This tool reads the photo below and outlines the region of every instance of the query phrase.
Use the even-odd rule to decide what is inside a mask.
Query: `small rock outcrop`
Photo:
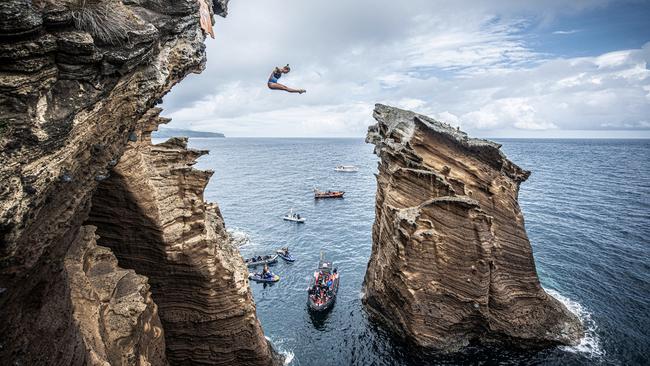
[[[422,347],[448,351],[457,350],[473,341],[500,342],[536,347],[557,344],[574,344],[583,336],[580,320],[541,288],[518,200],[519,186],[530,174],[507,159],[500,150],[500,145],[491,141],[469,138],[464,132],[422,115],[378,104],[373,112],[378,124],[369,128],[367,141],[374,144],[380,160],[377,178],[376,219],[373,228],[373,247],[364,282],[364,303],[370,314],[404,338]]]
[[[205,62],[205,31],[210,31],[213,13],[226,15],[228,0],[7,0],[0,2],[0,242],[0,365],[160,365],[169,364],[234,365],[272,365],[280,362],[262,334],[240,255],[230,247],[217,206],[203,202],[203,190],[211,174],[190,167],[201,153],[187,149],[185,140],[174,139],[154,147],[147,136],[163,120],[155,106],[174,85],[190,73],[202,72]]]

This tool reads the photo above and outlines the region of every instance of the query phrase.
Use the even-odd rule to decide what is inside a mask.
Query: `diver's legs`
[[[286,91],[290,93],[298,93],[303,94],[301,93],[307,92],[303,89],[296,89],[290,88],[282,84],[270,82],[269,81],[268,86],[271,89],[278,90],[282,90]]]

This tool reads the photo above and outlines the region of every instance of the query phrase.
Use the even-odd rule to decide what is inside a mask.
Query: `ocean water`
[[[394,339],[381,327],[369,322],[361,304],[361,287],[371,248],[371,229],[374,218],[375,176],[377,161],[371,146],[358,139],[206,139],[192,138],[190,147],[211,150],[210,154],[201,158],[196,167],[216,171],[206,190],[206,200],[218,202],[229,229],[239,242],[244,256],[269,253],[287,244],[299,260],[292,264],[280,262],[271,269],[283,278],[274,285],[252,284],[258,314],[266,335],[291,365],[416,365],[461,364],[635,365],[649,364],[650,299],[650,140],[499,140],[509,158],[534,174],[521,186],[520,199],[540,278],[545,288],[580,316],[587,330],[587,337],[579,346],[533,351],[473,346],[452,355],[424,354]],[[327,316],[315,318],[306,311],[306,289],[322,250],[341,272],[341,284],[336,305]],[[344,199],[315,201],[311,195],[314,187],[347,191]],[[282,217],[291,207],[308,219],[303,225],[282,221]],[[359,173],[337,173],[332,169],[338,164],[353,164],[360,167]]]

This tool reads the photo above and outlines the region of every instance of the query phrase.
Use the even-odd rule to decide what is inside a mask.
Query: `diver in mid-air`
[[[292,93],[297,93],[301,94],[307,91],[304,89],[294,89],[286,86],[282,84],[278,83],[278,80],[282,75],[290,72],[289,63],[287,65],[281,68],[276,66],[275,68],[269,77],[267,85],[270,89],[277,90],[283,90]]]

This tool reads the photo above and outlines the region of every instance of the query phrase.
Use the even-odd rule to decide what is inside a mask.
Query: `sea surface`
[[[371,228],[373,223],[377,162],[371,146],[358,139],[211,139],[191,138],[190,147],[210,150],[210,154],[200,158],[197,168],[215,170],[204,197],[219,204],[229,230],[240,242],[242,255],[247,256],[269,253],[282,246],[289,246],[298,260],[293,264],[281,262],[270,268],[283,279],[274,285],[252,284],[258,315],[266,335],[291,365],[425,365],[448,364],[641,365],[650,363],[650,140],[498,140],[509,159],[534,173],[521,187],[520,199],[540,278],[544,287],[580,316],[588,333],[580,346],[534,351],[473,346],[452,355],[423,354],[394,339],[380,326],[369,321],[361,303],[363,279],[371,249]],[[317,266],[320,251],[338,267],[342,279],[336,306],[325,317],[312,318],[306,308],[308,282]],[[315,201],[312,195],[313,187],[346,191],[344,199]],[[308,219],[303,225],[283,221],[282,217],[291,207]],[[359,173],[337,173],[332,169],[338,164],[352,164],[360,167]]]

